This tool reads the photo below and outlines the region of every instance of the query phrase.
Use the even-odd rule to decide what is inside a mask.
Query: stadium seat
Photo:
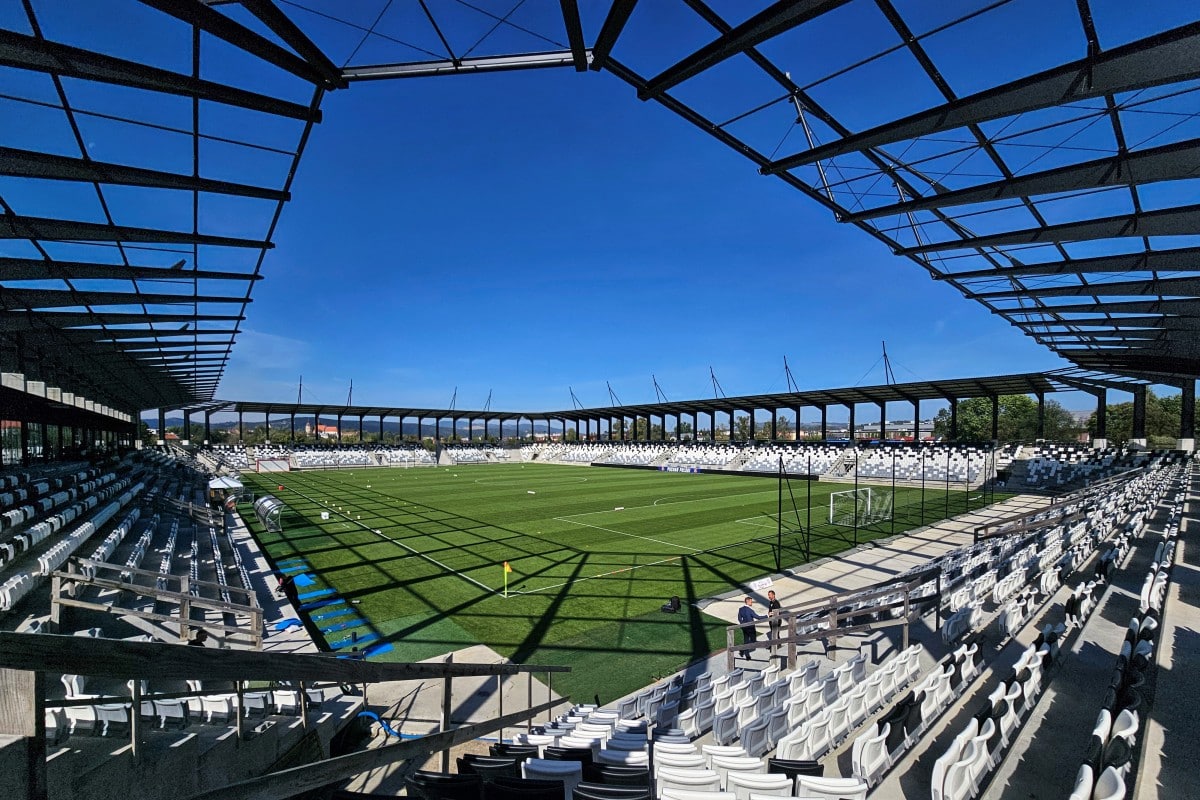
[[[732,772],[727,775],[727,791],[732,791],[739,800],[748,800],[751,793],[782,796],[790,796],[794,786],[794,780],[789,776],[781,774],[760,773]]]
[[[795,797],[810,800],[866,800],[868,788],[866,783],[856,778],[836,778],[798,775],[795,779],[797,783]]]
[[[464,775],[423,771],[416,771],[406,782],[406,788],[409,795],[423,798],[427,800],[478,800],[483,782],[478,775]]]
[[[663,768],[658,771],[656,780],[660,793],[665,793],[667,789],[679,789],[691,791],[709,791],[714,792],[721,791],[721,777],[715,770],[707,769],[685,769]]]

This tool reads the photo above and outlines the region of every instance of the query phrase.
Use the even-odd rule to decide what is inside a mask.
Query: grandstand
[[[910,4],[800,0],[753,4],[634,0],[394,4],[365,10],[323,0],[107,0],[79,5],[30,0],[0,10],[0,103],[11,123],[0,130],[0,797],[24,800],[415,797],[424,800],[753,800],[765,798],[1187,798],[1200,780],[1191,752],[1200,733],[1191,670],[1197,659],[1195,391],[1199,212],[1194,199],[1200,24],[1190,4]],[[548,70],[582,73],[674,115],[763,174],[1018,330],[1062,362],[1056,369],[922,380],[801,389],[728,397],[710,369],[713,396],[651,402],[608,405],[510,409],[351,402],[231,398],[219,392],[273,258],[291,197],[308,189],[301,163],[323,120],[368,82],[489,79]],[[1046,442],[1046,397],[1081,392],[1096,402],[1088,442]],[[386,336],[434,348],[405,294],[364,310]],[[1147,394],[1159,386],[1179,392],[1173,447],[1148,435]],[[1000,399],[1018,394],[1037,406],[1029,442],[1000,441]],[[915,440],[934,406],[947,415],[944,442],[891,442],[888,411],[899,405]],[[643,320],[676,345],[696,323],[677,295]],[[555,306],[527,316],[603,339],[608,320]],[[700,322],[741,338],[755,302],[735,301]],[[959,402],[990,400],[990,436],[960,436]],[[747,594],[760,611],[770,589],[783,603],[769,621],[737,622]],[[524,310],[453,308],[447,326],[475,313],[508,325]],[[325,301],[367,304],[369,293],[330,281]],[[209,493],[210,480],[242,476],[248,489],[224,500]],[[1108,423],[1110,402],[1130,397],[1128,435]],[[408,134],[420,136],[422,92],[412,93]],[[805,415],[813,441],[799,442],[783,423]],[[555,211],[575,205],[580,188],[556,186]],[[869,318],[848,299],[842,329]],[[835,330],[774,332],[807,343]],[[246,419],[267,432],[251,445]],[[297,438],[297,416],[317,435]]]

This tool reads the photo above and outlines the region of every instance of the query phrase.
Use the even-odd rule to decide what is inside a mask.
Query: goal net
[[[830,494],[829,523],[844,526],[862,526],[892,519],[893,499],[891,491],[877,487],[864,487],[857,489],[834,492]]]
[[[286,459],[256,459],[256,471],[260,473],[271,472],[286,472],[291,470],[290,462]]]

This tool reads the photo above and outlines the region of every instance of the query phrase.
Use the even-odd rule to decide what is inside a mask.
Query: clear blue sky
[[[899,381],[1059,368],[1063,362],[858,230],[835,222],[828,212],[658,106],[640,103],[629,88],[607,74],[548,71],[354,86],[327,98],[326,119],[312,137],[244,331],[218,396],[293,401],[301,373],[308,401],[342,402],[353,379],[355,403],[446,406],[457,385],[459,407],[481,407],[492,390],[494,407],[533,410],[570,407],[569,385],[585,405],[608,405],[607,380],[625,403],[653,401],[652,373],[671,399],[711,396],[710,365],[728,395],[786,390],[782,366],[785,354],[802,389],[884,382],[881,367],[868,374],[886,340]]]
[[[586,407],[609,405],[606,381],[625,404],[654,401],[653,374],[670,400],[712,396],[711,366],[728,396],[785,390],[784,355],[802,389],[883,383],[880,344],[885,339],[898,381],[1050,370],[1069,364],[854,227],[838,224],[829,212],[655,103],[641,103],[632,89],[611,74],[564,69],[357,84],[328,95],[304,156],[241,334],[217,395],[222,399],[294,401],[302,374],[307,402],[341,404],[353,380],[355,404],[446,407],[456,388],[458,408],[481,408],[490,393],[494,409],[537,411],[571,407],[569,386]],[[924,43],[939,65],[949,66],[961,94],[1084,55],[1074,0],[1013,0],[989,12],[990,37],[965,24],[954,36],[932,36]],[[803,80],[822,76],[896,41],[874,3],[854,2],[764,49]],[[835,79],[813,93],[855,129],[940,100],[907,56],[870,67],[881,72],[850,95]],[[712,30],[643,2],[616,54],[648,76],[713,37]],[[1164,0],[1137,7],[1116,0],[1094,0],[1092,7],[1103,46],[1110,47],[1186,21],[1195,12]],[[163,26],[157,13],[131,2],[139,50],[161,66],[188,71],[187,28]],[[107,37],[116,53],[129,47],[130,22],[83,5],[46,22],[54,38]],[[721,104],[740,84],[736,60],[705,84],[681,86],[677,94],[690,102]],[[272,88],[245,57],[209,59],[204,74]],[[409,14],[411,7],[366,1],[313,3],[368,25],[379,13]],[[932,29],[964,10],[903,1],[897,5],[917,32]],[[93,157],[121,161],[121,150],[136,146],[87,123]],[[604,7],[584,4],[585,39],[594,39]],[[361,37],[344,32],[329,54],[341,64]],[[0,12],[0,25],[23,31],[23,14],[15,5]],[[384,48],[378,61],[426,59],[428,54]],[[741,132],[759,144],[780,134],[765,128]],[[21,212],[35,214],[46,196],[22,197]],[[189,112],[186,100],[163,104],[164,115]],[[1090,408],[1090,398],[1060,396],[1069,408]],[[744,5],[717,3],[731,18],[748,13]],[[215,205],[237,229],[236,205]],[[385,18],[382,26],[404,31],[407,17]],[[794,129],[780,154],[803,148]],[[558,2],[531,0],[528,7],[556,12]],[[215,176],[255,180],[254,174],[230,175],[227,162]],[[151,226],[159,209],[135,209]],[[91,85],[73,82],[69,90],[87,97]],[[742,108],[760,98],[740,97],[730,107]],[[30,115],[28,137],[43,135]],[[420,46],[439,46],[426,30]]]

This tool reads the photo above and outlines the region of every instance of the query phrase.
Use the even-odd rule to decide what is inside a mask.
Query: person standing
[[[768,633],[768,637],[772,642],[772,652],[777,648],[781,630],[782,622],[781,611],[782,607],[776,596],[775,592],[772,590],[768,592],[767,610],[769,628]]]
[[[743,606],[739,608],[738,617],[738,623],[745,626],[741,628],[743,635],[743,646],[757,641],[757,628],[751,623],[767,618],[756,613],[753,608],[754,598],[746,595]],[[743,649],[741,653],[742,658],[751,659],[750,650]]]

